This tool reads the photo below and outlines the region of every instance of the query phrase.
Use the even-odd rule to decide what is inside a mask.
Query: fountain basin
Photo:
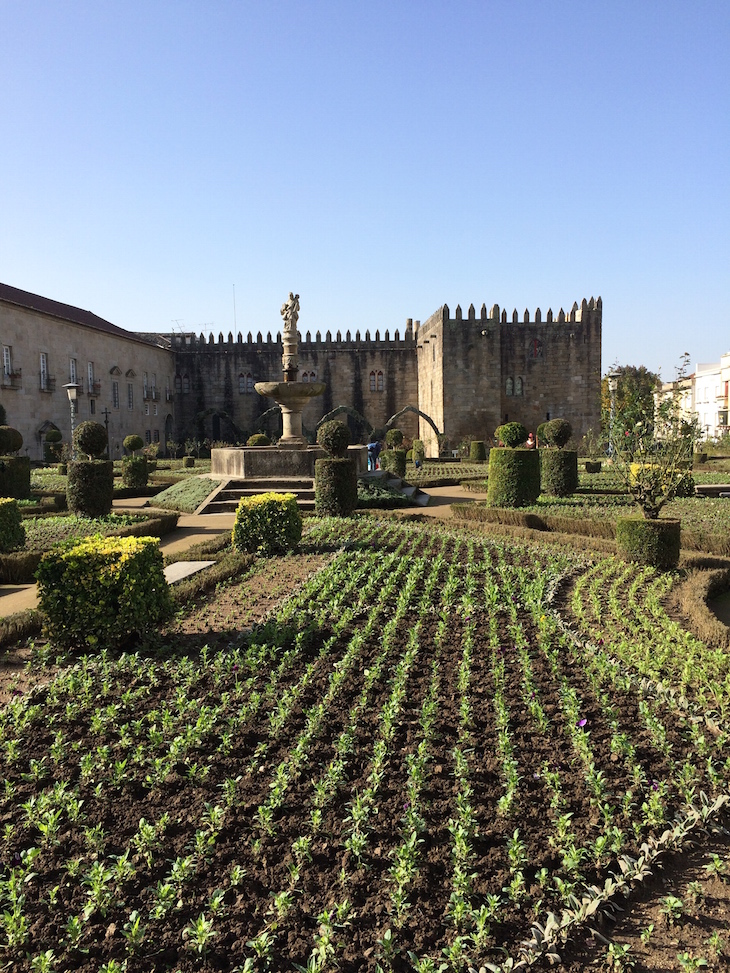
[[[302,433],[302,410],[309,400],[322,395],[326,388],[326,384],[319,382],[306,383],[302,382],[259,382],[253,387],[260,396],[272,398],[282,408],[283,434],[276,448],[300,448],[308,444]]]

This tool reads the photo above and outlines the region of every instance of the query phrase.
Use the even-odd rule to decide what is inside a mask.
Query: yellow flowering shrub
[[[157,537],[103,537],[95,535],[76,543],[52,549],[43,556],[37,572],[39,607],[46,617],[45,630],[52,642],[64,648],[108,648],[119,644],[131,634],[148,630],[168,616],[172,609],[172,602],[163,571],[163,561]]]
[[[263,554],[282,552],[296,548],[302,536],[302,517],[297,504],[296,497],[290,493],[283,494],[271,492],[250,497],[242,498],[238,506],[232,536],[232,544],[238,551]]]

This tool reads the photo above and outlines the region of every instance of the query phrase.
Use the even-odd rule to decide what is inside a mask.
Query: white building
[[[728,393],[730,382],[730,351],[722,356],[718,363],[698,363],[693,373],[686,378],[682,384],[682,405],[685,412],[696,416],[704,439],[716,439],[728,433]],[[665,383],[662,387],[662,392],[666,394],[672,390],[674,383]]]

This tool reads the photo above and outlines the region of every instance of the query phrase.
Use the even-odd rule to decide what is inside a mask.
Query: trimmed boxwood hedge
[[[294,494],[270,492],[240,499],[232,534],[232,544],[237,551],[267,555],[295,549],[301,540],[302,530],[302,517]]]
[[[644,565],[666,570],[676,567],[679,562],[681,530],[680,521],[668,519],[646,519],[640,516],[618,517],[616,524],[616,541],[618,554],[627,560]]]
[[[381,468],[401,478],[405,478],[406,470],[406,459],[407,451],[403,449],[386,449],[380,453],[379,460]]]
[[[94,518],[108,514],[112,507],[114,480],[113,462],[108,460],[94,460],[68,463],[67,499],[69,508],[72,512]]]
[[[9,552],[23,547],[25,540],[25,530],[23,525],[21,512],[16,500],[12,498],[0,498],[0,552]]]
[[[487,452],[485,443],[483,441],[473,440],[470,444],[469,458],[470,462],[484,462],[487,458]]]
[[[577,451],[560,449],[539,449],[541,484],[542,492],[552,496],[561,497],[569,496],[574,493],[578,486],[578,456]]]
[[[125,456],[122,461],[122,479],[124,487],[133,488],[139,488],[146,487],[148,480],[148,462],[146,456]]]
[[[540,463],[537,449],[515,449],[503,447],[494,447],[490,450],[488,484],[488,505],[502,507],[520,507],[534,503],[540,495]]]
[[[318,515],[349,516],[356,507],[358,500],[356,468],[354,460],[339,458],[323,458],[315,461],[315,511]]]
[[[0,461],[0,497],[7,497],[19,499],[27,499],[31,496],[30,479],[30,460],[28,456],[1,456]]]

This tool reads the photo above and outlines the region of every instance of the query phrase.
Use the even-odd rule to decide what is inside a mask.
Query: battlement
[[[402,337],[399,329],[394,330],[392,339],[389,329],[384,330],[382,338],[380,329],[365,329],[364,335],[359,328],[354,331],[338,329],[333,336],[331,331],[326,331],[323,338],[321,331],[316,331],[312,338],[312,332],[298,333],[299,346],[303,351],[310,347],[321,347],[325,349],[350,350],[355,348],[361,350],[387,350],[413,348],[420,322],[407,319]],[[270,350],[278,349],[281,354],[282,336],[279,331],[272,337],[271,331],[267,332],[265,340],[261,331],[254,335],[250,330],[244,339],[243,333],[239,331],[234,339],[233,333],[229,331],[226,339],[221,331],[216,342],[212,332],[207,339],[203,333],[197,336],[193,333],[175,334],[169,335],[173,351],[229,350],[236,346],[248,346]]]
[[[424,323],[424,329],[437,321],[444,323],[452,321],[459,322],[498,322],[502,325],[513,324],[511,325],[584,323],[601,320],[602,310],[602,300],[600,295],[598,299],[582,300],[581,304],[574,302],[569,312],[565,312],[563,308],[554,316],[552,309],[548,309],[543,321],[541,308],[537,308],[531,320],[529,310],[525,309],[521,316],[515,307],[509,317],[506,308],[502,309],[496,304],[487,310],[486,304],[482,304],[478,319],[474,303],[470,304],[465,318],[461,305],[457,304],[452,319],[449,307],[445,304]]]

